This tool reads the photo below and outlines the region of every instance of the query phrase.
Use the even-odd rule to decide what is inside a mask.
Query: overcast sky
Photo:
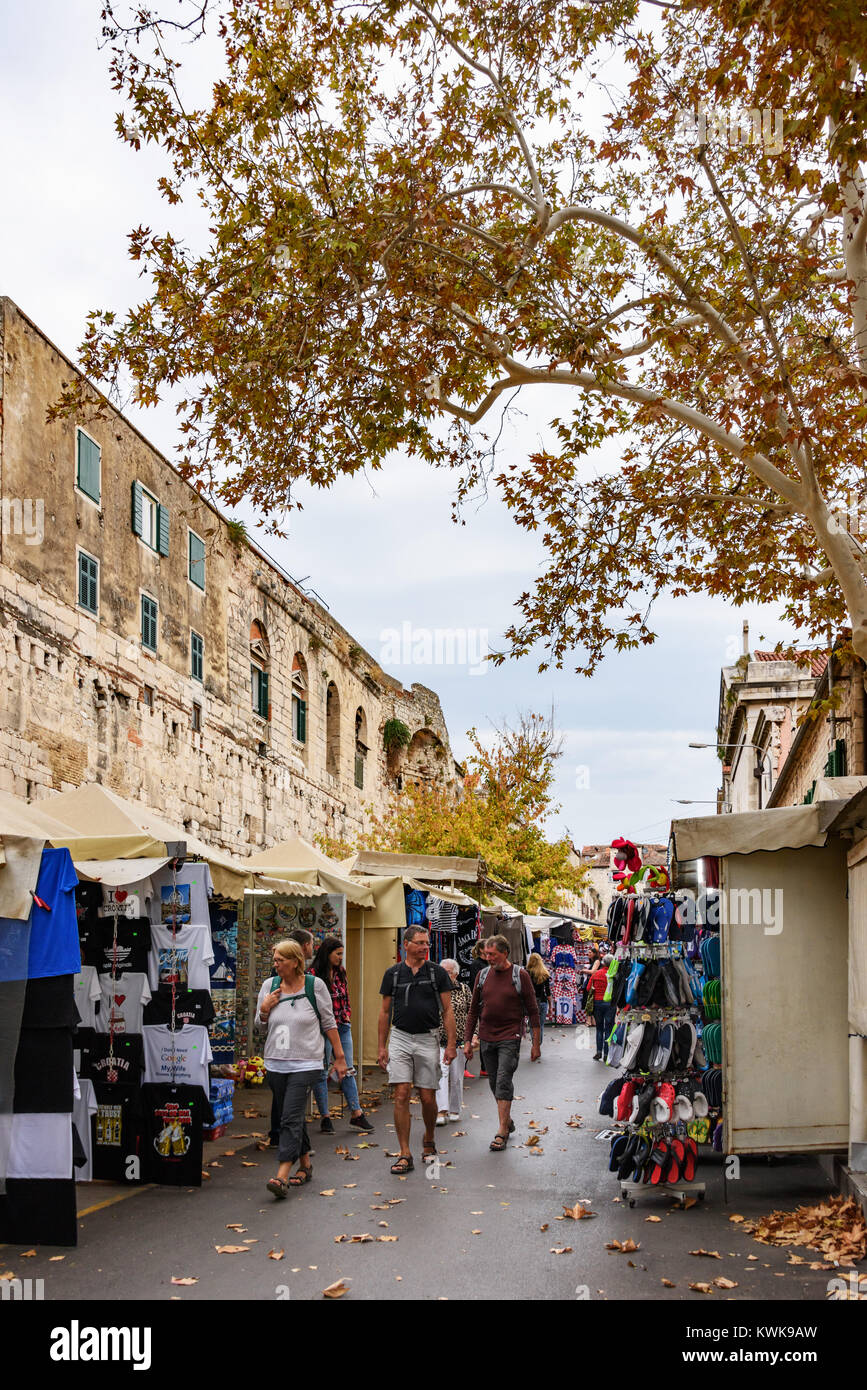
[[[714,752],[689,751],[688,743],[714,738],[721,666],[738,657],[743,618],[750,620],[752,646],[772,646],[785,630],[769,609],[735,610],[718,599],[667,601],[656,610],[657,644],[636,654],[610,656],[592,681],[566,670],[539,675],[532,659],[472,675],[469,664],[424,663],[424,633],[465,628],[470,661],[486,646],[494,649],[513,616],[513,604],[544,560],[538,541],[517,529],[496,496],[466,515],[465,527],[450,523],[450,479],[397,458],[382,474],[346,481],[328,493],[307,494],[284,543],[261,537],[264,547],[325,600],[336,618],[407,687],[417,681],[439,692],[456,756],[467,752],[466,730],[516,718],[518,710],[554,711],[565,749],[559,767],[557,829],[567,830],[578,846],[618,836],[665,841],[672,816],[711,813],[714,805],[676,806],[675,799],[714,800],[719,766]],[[88,311],[100,307],[122,310],[144,292],[126,252],[126,234],[140,224],[166,226],[166,208],[153,189],[162,165],[156,153],[133,154],[120,144],[113,129],[117,100],[108,80],[106,54],[98,50],[100,0],[43,0],[39,6],[0,0],[0,129],[2,133],[3,215],[0,219],[0,287],[60,348],[75,358]],[[520,401],[526,416],[504,435],[503,462],[535,446],[545,403],[527,395]],[[175,441],[171,412],[130,415],[147,436],[171,458]],[[388,633],[412,633],[411,649],[390,654]]]

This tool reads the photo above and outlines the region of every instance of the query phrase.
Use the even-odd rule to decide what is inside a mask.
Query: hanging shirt
[[[23,1011],[19,1029],[69,1028],[75,1029],[77,1016],[73,988],[74,976],[68,974],[28,980],[25,986]],[[0,1004],[0,1019],[2,1019],[2,1004]],[[17,990],[21,987],[16,984],[13,988]]]
[[[153,884],[150,877],[130,885],[112,886],[102,885],[102,901],[99,909],[102,916],[138,917],[148,915],[148,904],[154,894]]]
[[[100,980],[94,965],[83,965],[80,971],[73,977],[73,988],[75,1004],[78,1010],[80,1027],[89,1028],[97,1028],[95,1008],[101,997]]]
[[[187,863],[178,871],[174,880],[172,870],[167,867],[153,877],[154,895],[150,903],[150,917],[152,923],[170,926],[175,919],[178,926],[187,925],[202,926],[210,923],[208,899],[214,892],[210,871],[206,863]]]
[[[18,1114],[12,1116],[7,1175],[9,1179],[38,1179],[69,1180],[73,1175],[72,1114],[68,1113]]]
[[[174,935],[170,927],[155,924],[152,928],[152,948],[148,963],[148,974],[152,989],[174,985],[183,989],[196,990],[210,990],[210,963],[215,959],[209,925],[195,925],[179,927]]]
[[[41,909],[34,900],[28,920],[0,918],[0,980],[40,978],[77,973],[81,965],[78,925],[75,904],[75,890],[78,880],[68,849],[43,849],[35,894],[47,906]],[[26,970],[21,974],[21,966],[26,958]]]
[[[67,1028],[21,1029],[15,1056],[13,1109],[15,1113],[58,1113],[71,1114],[73,1098],[73,1033]]]
[[[78,1085],[78,1094],[75,1098],[72,1115],[73,1122],[85,1155],[85,1164],[74,1169],[74,1176],[77,1182],[90,1182],[93,1176],[93,1154],[92,1117],[97,1113],[97,1103],[92,1082],[88,1079],[82,1079]]]
[[[128,972],[141,973],[147,971],[149,953],[151,949],[151,927],[147,917],[131,918],[100,919],[96,928],[89,934],[86,952],[86,962],[95,966],[99,974],[118,975]]]
[[[144,1029],[145,1083],[168,1081],[180,1085],[200,1086],[207,1092],[209,1085],[209,1064],[213,1058],[207,1028],[189,1025],[174,1032],[166,1025],[152,1025]]]
[[[94,1178],[123,1182],[139,1181],[135,1166],[128,1163],[129,1157],[141,1154],[141,1090],[139,1086],[120,1085],[108,1086],[94,1083],[96,1107],[92,1128],[92,1172]]]
[[[205,1123],[211,1123],[213,1114],[207,1094],[198,1086],[163,1084],[144,1084],[141,1095],[143,1118],[143,1167],[145,1180],[163,1185],[202,1186],[203,1129]]]
[[[99,977],[100,995],[100,1006],[96,1018],[96,1028],[98,1033],[120,1033],[141,1034],[143,1024],[143,1007],[152,998],[146,974],[131,972],[115,977],[103,975]]]
[[[206,1027],[214,1020],[215,1012],[212,996],[205,990],[185,990],[177,989],[175,996],[175,1020],[177,1028],[188,1024]],[[162,989],[152,995],[143,1012],[143,1021],[145,1025],[170,1025],[172,1017],[172,994],[170,989]]]
[[[144,1054],[142,1034],[122,1033],[118,1034],[95,1034],[86,1056],[82,1058],[83,1068],[94,1083],[101,1083],[105,1086],[140,1086],[144,1064]]]

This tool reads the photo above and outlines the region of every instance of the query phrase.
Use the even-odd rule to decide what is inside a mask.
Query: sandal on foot
[[[509,1134],[503,1135],[497,1133],[489,1145],[490,1151],[500,1152],[506,1148],[509,1141]]]
[[[422,1146],[422,1159],[423,1163],[434,1161],[438,1158],[438,1151],[435,1142],[429,1142],[425,1141]]]
[[[298,1169],[289,1179],[289,1187],[296,1187],[304,1185],[312,1180],[313,1171],[312,1167]]]
[[[267,1190],[273,1194],[277,1199],[285,1199],[287,1195],[287,1184],[284,1180],[275,1177],[270,1179],[266,1184]]]
[[[403,1176],[414,1170],[414,1161],[411,1155],[400,1155],[392,1165],[390,1170],[392,1174],[399,1176]]]

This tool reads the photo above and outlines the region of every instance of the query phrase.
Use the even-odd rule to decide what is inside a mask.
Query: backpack
[[[427,964],[430,981],[437,1003],[439,1018],[439,1028],[443,1028],[443,1013],[440,992],[437,987],[434,966],[432,961],[428,960]],[[394,1003],[396,996],[400,967],[403,961],[393,967],[393,973],[391,1003],[391,1022],[393,1026],[394,1008]]]
[[[322,1026],[321,1016],[315,994],[315,977],[309,974],[305,974],[304,979],[304,993],[307,1000],[315,1012],[320,1027],[320,1031],[325,1035]],[[282,982],[279,976],[274,976],[270,983],[271,991],[279,990]]]

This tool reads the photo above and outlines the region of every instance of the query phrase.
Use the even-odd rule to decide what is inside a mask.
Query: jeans
[[[607,1039],[612,1027],[614,1009],[612,1002],[604,1002],[598,999],[595,1003],[596,1042],[596,1052],[607,1057]]]
[[[495,1099],[512,1101],[514,1097],[513,1075],[518,1066],[520,1054],[520,1039],[496,1043],[482,1041],[480,1046],[482,1067],[488,1075],[489,1085]]]
[[[327,1073],[333,1057],[333,1050],[330,1043],[326,1039],[325,1050],[325,1076],[321,1082],[314,1086],[313,1093],[320,1116],[328,1115],[329,1111]],[[345,1076],[341,1082],[341,1089],[352,1114],[361,1109],[355,1076]],[[353,1049],[350,1023],[337,1024],[337,1029],[349,1069],[353,1066]]]
[[[445,1070],[436,1095],[437,1110],[442,1113],[460,1114],[462,1103],[465,1060],[465,1052],[463,1047],[458,1047],[455,1059],[446,1069],[443,1062],[444,1048],[440,1052],[441,1064]]]
[[[307,1071],[283,1073],[267,1071],[267,1079],[273,1095],[275,1108],[279,1107],[280,1116],[278,1157],[280,1163],[293,1163],[311,1150],[305,1119],[308,1092],[323,1076],[321,1068]]]
[[[537,1002],[539,1014],[540,1040],[540,1045],[543,1039],[545,1020],[548,1008],[548,1002],[544,997],[537,996]],[[529,1021],[528,1026],[529,1029]]]

